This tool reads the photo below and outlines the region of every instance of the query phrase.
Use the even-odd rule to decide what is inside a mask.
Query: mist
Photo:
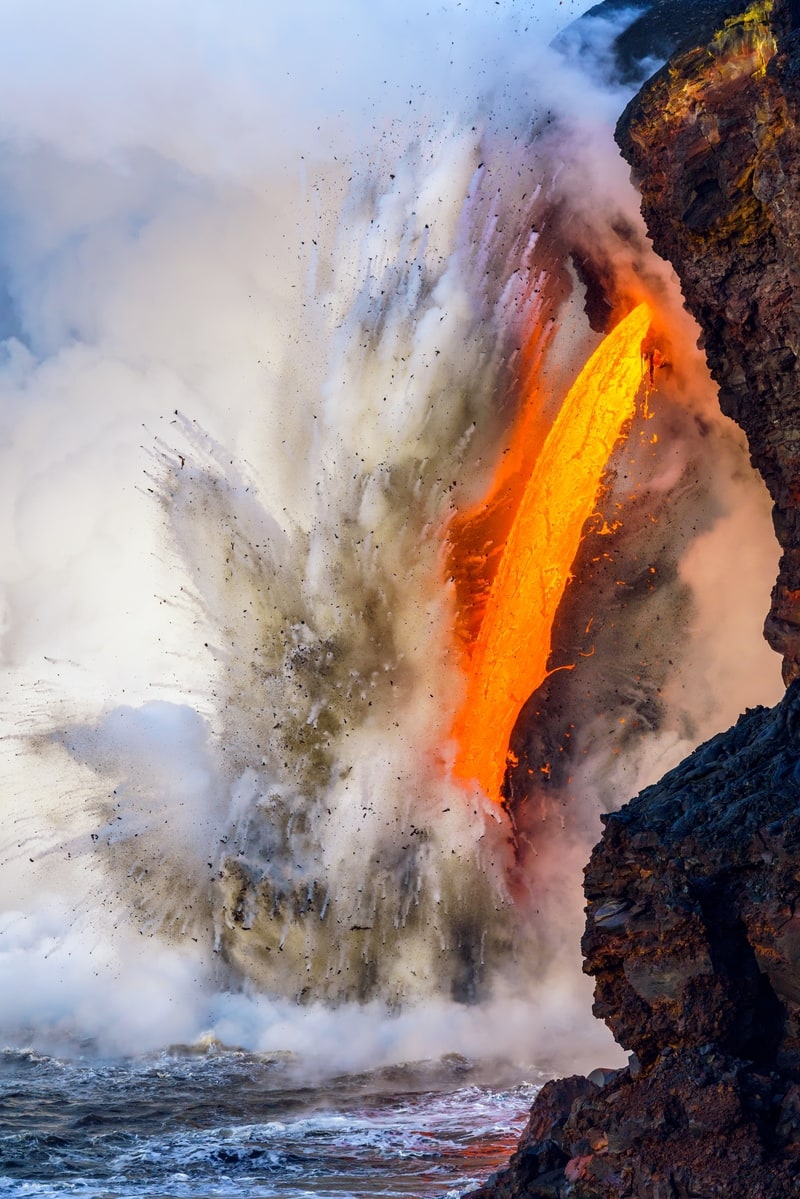
[[[761,484],[751,476],[741,441],[721,419],[671,272],[653,258],[611,130],[625,91],[590,84],[547,46],[581,6],[504,4],[304,5],[275,13],[255,3],[175,3],[12,7],[0,58],[0,255],[3,725],[3,970],[26,983],[3,999],[0,1027],[9,1041],[128,1054],[209,1035],[231,1044],[310,1055],[339,1070],[458,1051],[590,1067],[616,1051],[589,1015],[590,985],[580,976],[581,870],[605,807],[621,803],[748,704],[780,697],[779,664],[759,639],[777,559]],[[663,456],[638,455],[635,483],[670,511],[695,512],[695,530],[665,535],[676,590],[665,592],[663,638],[682,634],[659,726],[609,760],[607,728],[620,720],[608,697],[578,704],[586,738],[574,821],[552,820],[534,845],[532,900],[513,896],[511,830],[504,810],[449,778],[450,728],[464,689],[443,549],[448,522],[488,487],[514,411],[521,345],[535,326],[548,331],[542,419],[600,336],[586,321],[584,285],[543,251],[553,210],[565,211],[572,247],[590,246],[618,280],[644,279],[680,349],[663,409]],[[732,543],[753,546],[752,584],[722,611]],[[614,28],[598,26],[591,39],[601,59]]]

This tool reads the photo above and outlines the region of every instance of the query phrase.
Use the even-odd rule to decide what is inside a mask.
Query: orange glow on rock
[[[512,729],[523,704],[546,677],[552,624],[577,552],[585,521],[592,515],[604,469],[625,422],[632,418],[644,372],[642,345],[652,319],[647,304],[641,304],[610,332],[588,361],[567,396],[536,461],[510,529],[492,584],[471,658],[466,699],[453,727],[457,750],[453,773],[467,783],[477,781],[488,797],[499,802]]]

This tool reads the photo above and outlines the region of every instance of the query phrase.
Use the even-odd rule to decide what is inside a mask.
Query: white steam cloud
[[[5,680],[0,968],[19,983],[0,1000],[0,1035],[64,1049],[77,1042],[120,1054],[212,1035],[254,1048],[315,1054],[339,1070],[456,1050],[543,1060],[556,1044],[563,1067],[594,1065],[611,1043],[588,1016],[590,984],[579,973],[580,863],[596,831],[598,802],[620,801],[747,703],[778,698],[778,667],[764,647],[743,663],[730,644],[755,645],[775,566],[760,489],[714,410],[696,362],[677,364],[678,391],[712,437],[707,454],[684,436],[646,484],[656,494],[684,484],[687,461],[714,477],[712,512],[680,567],[696,594],[688,669],[668,681],[674,716],[629,754],[608,763],[595,753],[585,773],[581,826],[542,838],[533,915],[509,896],[509,826],[499,810],[447,780],[448,731],[463,688],[452,633],[454,596],[443,580],[442,534],[456,506],[480,496],[500,448],[517,348],[534,313],[548,319],[536,246],[546,206],[567,201],[572,227],[628,277],[634,251],[607,236],[617,216],[635,226],[637,203],[610,139],[622,95],[590,86],[546,47],[581,5],[522,3],[299,3],[288,9],[251,0],[63,5],[29,0],[7,6],[0,52],[0,558],[0,660]],[[550,399],[593,343],[575,279],[548,359]],[[721,564],[742,537],[754,546],[753,591],[729,617],[720,612]],[[647,259],[652,287],[680,323],[669,272]],[[609,44],[609,27],[596,28],[597,55]]]

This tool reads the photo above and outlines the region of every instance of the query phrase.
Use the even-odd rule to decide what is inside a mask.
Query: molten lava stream
[[[647,304],[641,304],[610,332],[588,361],[567,396],[540,453],[517,510],[492,586],[471,660],[466,699],[453,727],[457,746],[454,773],[465,782],[477,781],[489,798],[500,801],[510,736],[522,705],[546,677],[552,624],[576,555],[585,521],[591,516],[605,467],[624,423],[634,415],[636,398],[643,376],[642,345],[652,318]]]

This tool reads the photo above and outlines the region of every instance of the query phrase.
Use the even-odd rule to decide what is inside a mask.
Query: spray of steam
[[[103,9],[67,26],[45,2],[35,7],[61,56],[38,78],[9,70],[2,112],[25,111],[24,125],[4,128],[3,185],[5,501],[4,665],[9,685],[5,760],[4,937],[7,968],[34,980],[37,1000],[6,998],[0,1025],[11,1036],[84,1036],[117,1051],[195,1037],[201,1029],[259,1048],[325,1049],[336,1066],[475,1047],[534,1054],[562,1033],[578,1058],[575,1012],[585,1001],[572,948],[580,919],[579,862],[595,832],[599,787],[624,800],[650,768],[706,730],[699,713],[719,701],[682,693],[684,674],[664,671],[661,718],[610,765],[598,748],[616,713],[571,699],[584,731],[576,819],[521,822],[534,898],[510,898],[510,828],[503,813],[447,781],[448,730],[463,687],[452,637],[454,594],[443,582],[442,541],[449,517],[487,485],[515,399],[521,345],[534,322],[559,321],[547,360],[552,398],[596,339],[583,316],[583,290],[555,250],[591,245],[618,278],[649,271],[664,307],[674,285],[648,255],[625,174],[612,155],[608,126],[622,101],[599,92],[589,127],[572,73],[537,49],[543,32],[511,2],[497,13],[446,7],[435,20],[413,3],[343,27],[361,37],[353,87],[322,9],[299,23],[236,6],[184,6],[176,1],[158,15],[121,5],[112,31]],[[673,590],[664,592],[665,644],[675,630],[675,600],[718,560],[713,546],[757,518],[738,446],[726,451],[695,363],[677,368],[671,457],[637,464],[637,487],[703,513],[704,542],[664,532],[657,552],[672,563]],[[89,87],[75,87],[65,75],[69,45],[91,28]],[[696,610],[695,654],[709,648],[711,689],[723,655],[707,644],[707,616]],[[359,1003],[359,1045],[343,1055],[353,1007],[320,1008],[323,1001]],[[312,58],[307,90],[291,90],[298,50]],[[16,22],[16,60],[35,34],[28,14]],[[528,1017],[532,986],[538,986],[538,1023]],[[295,27],[311,31],[311,45],[294,46]],[[196,109],[210,79],[215,103]],[[376,48],[383,38],[394,47],[391,64]],[[405,119],[387,119],[379,94]],[[414,1016],[385,1014],[410,1001]],[[774,567],[766,553],[764,596]]]

